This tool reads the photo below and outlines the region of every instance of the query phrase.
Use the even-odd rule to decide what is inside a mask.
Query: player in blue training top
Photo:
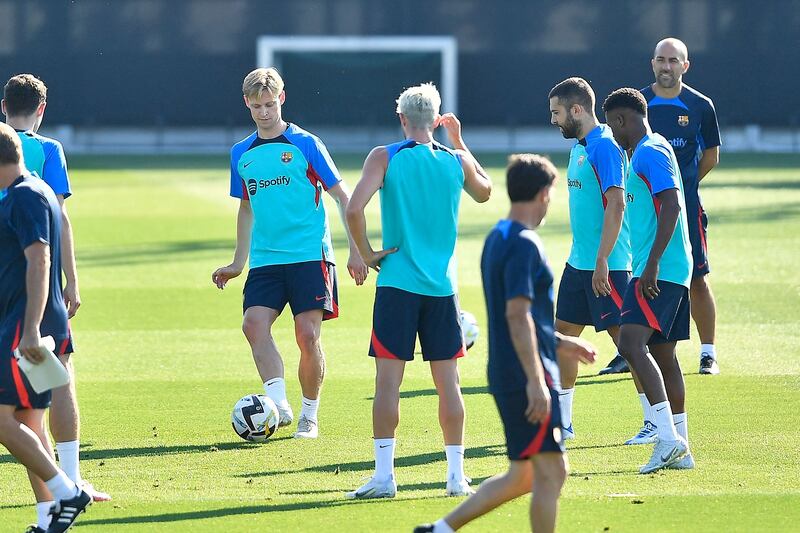
[[[676,341],[689,339],[689,287],[691,276],[691,254],[680,171],[673,150],[664,137],[651,131],[647,119],[647,102],[636,89],[622,88],[610,94],[603,105],[608,125],[612,128],[616,140],[624,149],[632,151],[631,168],[626,189],[629,203],[626,212],[629,221],[633,259],[633,277],[625,292],[621,317],[619,349],[637,376],[650,405],[657,432],[656,446],[649,462],[639,470],[648,473],[665,467],[687,469],[694,467],[694,461],[689,451],[686,415],[684,405],[685,391],[683,377],[676,353]]]
[[[0,124],[0,188],[7,191],[0,203],[0,441],[28,470],[31,483],[39,507],[47,506],[44,515],[30,531],[65,531],[92,501],[90,495],[74,483],[54,462],[51,447],[44,424],[44,412],[50,402],[51,392],[36,393],[21,370],[13,353],[17,348],[25,359],[39,364],[44,359],[38,350],[42,335],[65,339],[68,334],[68,317],[62,294],[60,258],[61,210],[56,197],[46,184],[25,169],[21,143],[15,129],[5,124]]]
[[[460,199],[464,190],[478,203],[488,201],[492,182],[463,142],[459,120],[452,114],[439,115],[441,100],[437,89],[431,83],[405,89],[397,100],[397,111],[406,139],[394,144],[374,148],[366,158],[362,174],[347,211],[348,225],[360,252],[367,264],[378,272],[369,355],[376,358],[376,389],[373,404],[373,430],[375,457],[375,472],[370,482],[346,495],[350,498],[387,498],[396,496],[394,469],[395,432],[399,419],[399,393],[406,362],[413,360],[416,341],[418,335],[424,360],[429,362],[439,398],[439,420],[443,432],[447,462],[446,494],[455,496],[473,493],[464,472],[464,407],[459,384],[457,361],[465,352],[457,294],[455,249]],[[383,249],[374,252],[367,236],[364,208],[379,189],[380,195]],[[444,127],[455,150],[444,147],[433,139],[433,130],[440,125]]]
[[[481,259],[481,272],[487,308],[489,349],[488,370],[489,390],[495,400],[504,428],[509,466],[508,472],[489,478],[481,484],[478,491],[449,514],[435,523],[416,527],[415,533],[451,533],[474,519],[515,498],[532,493],[530,520],[531,530],[538,532],[554,531],[556,521],[559,495],[567,474],[557,394],[559,367],[556,359],[592,362],[596,352],[588,342],[559,334],[554,330],[553,303],[553,275],[546,258],[540,238],[534,230],[541,224],[547,212],[557,172],[550,160],[531,154],[521,154],[510,157],[506,181],[511,207],[507,218],[498,222],[486,239]]]
[[[72,195],[64,151],[60,142],[37,133],[43,121],[47,103],[47,88],[43,81],[30,74],[19,74],[9,79],[4,88],[2,108],[7,124],[16,130],[21,140],[26,168],[32,173],[44,180],[54,192],[61,208],[61,263],[64,276],[63,295],[69,318],[75,316],[81,304],[74,248],[73,231],[65,200]],[[49,427],[55,441],[60,465],[71,479],[90,493],[95,501],[108,501],[112,498],[107,494],[97,490],[89,483],[82,479],[79,466],[80,415],[75,385],[75,371],[71,356],[75,350],[71,329],[66,337],[56,339],[56,353],[70,374],[70,385],[54,389],[49,416]],[[44,505],[38,514],[44,517]]]
[[[617,345],[622,295],[630,279],[631,256],[628,226],[624,219],[625,199],[624,189],[627,157],[615,140],[609,126],[599,123],[595,114],[595,94],[588,82],[581,78],[573,77],[559,83],[548,93],[552,124],[559,127],[564,137],[578,139],[570,153],[567,177],[569,196],[569,215],[572,234],[572,247],[558,289],[556,324],[557,331],[568,336],[580,336],[586,325],[593,325],[597,332],[606,330]],[[561,364],[560,406],[564,440],[574,438],[572,415],[574,388],[578,371],[578,361],[564,360]]]
[[[302,410],[294,437],[315,439],[318,435],[318,416],[319,397],[325,372],[325,360],[320,341],[321,322],[338,316],[337,285],[334,256],[322,194],[325,190],[336,200],[343,220],[349,197],[347,185],[341,178],[324,144],[315,136],[282,118],[282,106],[285,101],[284,82],[275,68],[260,68],[248,73],[243,82],[244,103],[249,110],[258,130],[232,147],[230,195],[241,200],[237,220],[236,248],[232,264],[215,270],[211,279],[221,290],[230,279],[240,275],[249,257],[249,270],[244,289],[243,331],[248,341],[267,396],[277,404],[282,427],[293,423],[293,413],[286,396],[284,366],[271,332],[277,318],[288,302],[294,316],[296,341],[300,350],[299,376],[302,392]],[[351,244],[348,271],[359,286],[369,271],[347,233]]]

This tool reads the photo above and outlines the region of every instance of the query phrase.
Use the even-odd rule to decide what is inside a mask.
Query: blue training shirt
[[[526,389],[527,379],[513,345],[505,314],[507,301],[520,296],[531,300],[530,311],[535,325],[538,349],[543,366],[550,378],[550,386],[557,389],[560,385],[560,377],[556,355],[556,343],[554,323],[553,275],[545,256],[542,244],[536,232],[513,220],[501,220],[491,231],[485,241],[481,259],[481,270],[488,317],[489,342],[488,375],[489,390],[494,394],[513,392]]]
[[[421,144],[410,139],[387,146],[388,164],[380,194],[383,249],[398,247],[398,252],[388,255],[382,260],[377,282],[378,287],[392,287],[422,295],[439,297],[454,295],[457,290],[455,247],[457,236],[458,212],[465,179],[460,157],[453,151],[437,143]]]
[[[6,334],[9,328],[15,328],[23,318],[27,301],[26,284],[26,259],[23,251],[37,241],[50,246],[50,259],[49,292],[40,330],[42,336],[52,335],[57,338],[68,337],[68,325],[67,312],[62,295],[60,253],[61,209],[53,192],[42,180],[31,175],[18,177],[6,191],[6,196],[0,203],[0,326]]]
[[[633,277],[640,277],[645,267],[655,240],[661,203],[657,197],[658,193],[670,189],[678,189],[678,199],[681,209],[673,234],[659,262],[658,279],[689,287],[692,273],[691,247],[688,231],[686,207],[678,163],[670,144],[665,138],[657,133],[649,133],[640,140],[633,153],[627,191],[628,205],[626,211],[631,231],[631,241],[633,256]]]
[[[68,198],[72,193],[68,176],[66,159],[62,145],[56,140],[38,134],[30,130],[16,130],[22,145],[25,166],[30,172],[43,179],[56,194]],[[0,200],[5,196],[5,191],[0,189]]]
[[[600,244],[607,201],[605,197],[606,191],[613,186],[623,189],[627,165],[627,156],[614,139],[610,127],[604,124],[600,124],[575,144],[571,150],[567,172],[570,222],[572,234],[572,246],[567,263],[575,269],[593,271],[596,265],[596,259]],[[608,259],[609,270],[624,271],[631,271],[631,254],[628,224],[624,218],[617,241]]]
[[[680,94],[675,98],[669,99],[656,96],[651,86],[645,87],[641,91],[648,103],[648,120],[653,131],[665,137],[673,148],[679,165],[684,185],[684,191],[688,201],[699,201],[698,163],[703,151],[721,145],[719,128],[715,109],[711,99],[684,83]]]
[[[327,215],[321,196],[323,191],[335,186],[341,182],[338,171],[325,146],[319,138],[293,124],[289,124],[283,135],[270,139],[260,139],[256,132],[234,145],[231,151],[231,167],[230,196],[250,202],[254,217],[249,264],[251,269],[263,266],[324,260],[331,263],[335,262]]]

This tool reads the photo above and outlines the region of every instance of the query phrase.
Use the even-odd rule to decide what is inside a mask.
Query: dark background
[[[33,72],[49,85],[48,124],[71,124],[77,126],[248,126],[251,120],[241,104],[241,78],[255,66],[258,35],[454,35],[459,41],[459,108],[462,119],[474,125],[522,126],[547,124],[546,94],[553,84],[568,76],[579,75],[591,81],[600,99],[619,86],[641,87],[653,80],[649,62],[655,42],[666,36],[680,37],[689,45],[692,67],[684,80],[715,100],[722,127],[749,124],[796,128],[800,123],[800,111],[793,96],[800,78],[800,0],[741,1],[737,0],[565,0],[555,1],[401,0],[301,0],[279,1],[233,0],[112,0],[0,0],[0,75],[5,79],[19,72]],[[437,57],[389,57],[331,62],[312,57],[285,58],[288,118],[314,125],[389,125],[395,123],[393,100],[405,85],[438,79]]]

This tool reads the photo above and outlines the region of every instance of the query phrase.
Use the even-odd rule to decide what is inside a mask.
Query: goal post
[[[442,99],[442,112],[457,112],[458,104],[457,63],[457,38],[450,36],[278,36],[262,36],[257,39],[257,67],[273,66],[281,70],[281,53],[385,53],[428,53],[439,54],[441,67],[441,82],[439,88]]]

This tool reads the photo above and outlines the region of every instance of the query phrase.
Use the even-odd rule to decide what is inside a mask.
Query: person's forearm
[[[78,283],[76,262],[74,252],[74,241],[73,232],[70,219],[66,212],[62,212],[61,241],[61,259],[62,267],[66,280],[66,284],[69,286],[77,287]]]
[[[349,198],[346,195],[340,198],[336,198],[336,200],[339,212],[348,241],[351,255],[355,253],[360,253],[350,230],[347,217],[347,206],[349,202]]]
[[[619,236],[624,214],[624,199],[619,206],[616,202],[609,201],[605,210],[601,235],[601,239],[597,255],[597,259],[607,260],[614,248]]]
[[[345,209],[346,226],[348,227],[350,236],[358,251],[362,257],[367,257],[371,255],[372,249],[367,235],[366,220],[363,210],[353,209]]]
[[[233,264],[243,269],[248,257],[250,249],[252,229],[253,225],[253,214],[249,207],[240,206],[237,218],[237,232],[236,247],[234,255]]]
[[[42,319],[47,300],[50,263],[49,248],[45,248],[42,253],[36,254],[35,258],[27,257],[26,276],[26,305],[24,319],[24,326],[27,331],[38,330]]]
[[[477,171],[480,176],[486,180],[491,181],[491,179],[476,157],[474,156],[465,143],[462,136],[460,136],[453,141],[453,147],[457,149],[462,150],[467,153],[474,163]]]
[[[523,316],[507,316],[507,320],[512,343],[527,379],[530,382],[535,381],[544,380],[543,368],[538,355],[538,348],[535,333],[535,326],[532,318],[528,313]]]
[[[657,219],[657,227],[655,239],[650,251],[647,263],[658,264],[674,232],[681,209],[680,204],[662,204]]]
[[[718,149],[711,149],[704,151],[698,163],[698,183],[719,163],[719,154]]]

